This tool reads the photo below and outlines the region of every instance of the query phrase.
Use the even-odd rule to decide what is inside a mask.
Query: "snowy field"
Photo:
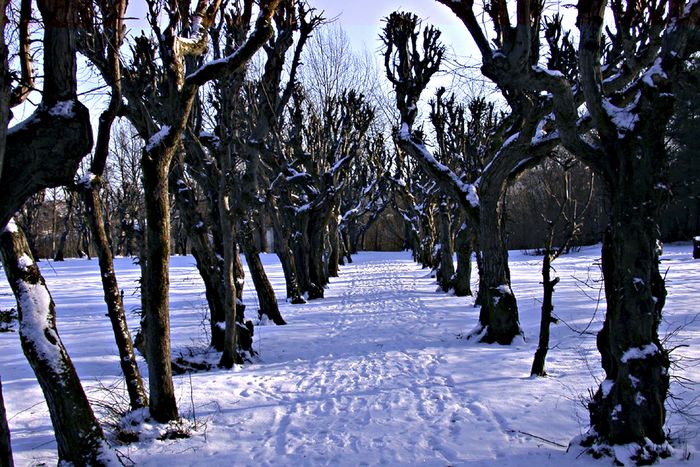
[[[204,465],[329,465],[336,466],[381,465],[474,466],[611,465],[610,459],[595,461],[575,448],[566,453],[567,443],[587,427],[587,412],[583,403],[602,376],[594,339],[605,310],[598,263],[599,247],[591,247],[556,260],[557,273],[562,280],[555,290],[555,313],[562,321],[553,327],[547,378],[535,379],[528,377],[538,333],[541,258],[511,252],[511,271],[526,339],[511,346],[474,344],[461,338],[476,325],[478,310],[472,307],[473,300],[440,293],[429,272],[414,265],[408,253],[361,253],[331,282],[326,299],[296,306],[283,303],[283,275],[275,256],[263,256],[289,326],[256,326],[254,347],[259,353],[260,361],[230,371],[218,370],[175,377],[180,412],[193,426],[190,439],[157,441],[157,427],[151,427],[137,444],[115,446],[126,465],[173,466]],[[124,404],[117,354],[103,302],[97,260],[70,260],[60,263],[42,261],[40,265],[57,305],[58,328],[92,402],[103,421],[110,415],[103,407]],[[20,349],[17,332],[0,333],[0,370],[17,466],[56,464],[56,449],[48,413],[36,380]],[[693,261],[689,244],[667,245],[662,265],[669,291],[661,333],[668,336],[667,347],[678,347],[673,356],[679,363],[673,374],[687,383],[700,381],[700,308],[700,260]],[[203,352],[208,344],[204,290],[191,257],[173,257],[171,267],[172,338],[175,355]],[[673,380],[668,429],[679,439],[674,457],[662,465],[698,465],[700,418],[696,387]],[[133,332],[138,324],[137,267],[124,258],[115,261],[123,290]],[[0,279],[0,310],[15,306],[4,275]],[[256,319],[255,297],[248,280],[244,294],[249,318]]]

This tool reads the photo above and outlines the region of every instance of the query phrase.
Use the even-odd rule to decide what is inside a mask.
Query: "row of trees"
[[[510,283],[503,225],[503,197],[509,182],[550,154],[564,150],[585,164],[602,181],[609,205],[609,223],[603,238],[602,263],[607,305],[606,320],[597,340],[606,377],[589,404],[591,429],[580,442],[595,454],[614,454],[609,445],[637,443],[637,461],[647,462],[667,453],[664,405],[669,389],[669,358],[659,339],[658,329],[666,293],[658,265],[658,223],[662,207],[669,196],[668,174],[673,154],[667,146],[666,133],[673,116],[677,84],[687,82],[692,74],[689,60],[699,48],[700,5],[695,2],[614,2],[580,1],[577,7],[578,48],[558,17],[545,18],[543,1],[518,0],[513,16],[506,1],[490,1],[484,9],[490,19],[491,35],[476,15],[474,3],[441,0],[464,24],[481,53],[483,75],[493,82],[508,105],[508,112],[497,120],[489,120],[490,130],[468,138],[473,151],[446,151],[441,144],[435,154],[427,148],[423,132],[415,128],[417,103],[431,78],[438,70],[445,51],[435,28],[422,28],[415,14],[395,13],[388,19],[384,33],[386,74],[394,85],[401,122],[395,133],[398,146],[418,163],[442,195],[455,203],[475,233],[472,237],[480,252],[480,325],[473,336],[481,341],[507,344],[520,334],[517,305]],[[463,167],[450,163],[450,155],[458,154]],[[556,284],[545,272],[545,289]],[[608,15],[615,27],[605,27]]]
[[[694,73],[690,57],[697,51],[700,8],[697,2],[580,2],[578,6],[579,47],[558,16],[546,18],[542,1],[519,0],[513,17],[505,0],[486,4],[489,32],[477,18],[473,3],[441,0],[465,25],[481,54],[483,75],[503,94],[504,108],[476,95],[463,104],[440,88],[430,102],[425,131],[420,118],[421,98],[445,58],[439,32],[408,12],[390,15],[382,32],[384,72],[394,89],[394,105],[386,103],[372,59],[349,56],[343,35],[319,32],[326,19],[303,0],[146,1],[149,34],[125,38],[126,1],[39,0],[44,60],[42,100],[33,116],[7,131],[10,112],[37,86],[32,63],[32,1],[22,0],[12,16],[20,46],[9,61],[6,29],[1,48],[6,79],[0,91],[1,169],[0,224],[7,225],[0,238],[4,269],[17,298],[23,349],[45,393],[57,437],[60,460],[101,465],[109,449],[55,328],[53,304],[31,250],[43,195],[52,193],[51,237],[80,219],[77,231],[90,232],[132,409],[148,407],[153,420],[165,423],[179,418],[173,387],[169,329],[169,257],[174,245],[188,244],[204,282],[211,323],[211,346],[220,351],[222,368],[245,362],[252,353],[253,323],[244,321],[242,251],[259,299],[259,316],[285,324],[259,255],[268,246],[279,256],[285,275],[287,299],[294,304],[324,297],[324,289],[376,221],[392,211],[403,220],[405,242],[417,261],[436,270],[440,286],[461,296],[474,294],[481,308],[474,340],[509,345],[521,332],[508,268],[506,206],[512,215],[532,177],[561,181],[547,191],[557,208],[545,213],[543,329],[533,374],[544,374],[551,297],[558,279],[550,277],[550,265],[580,233],[592,199],[604,199],[610,221],[603,240],[603,263],[608,311],[598,342],[606,377],[590,404],[592,430],[582,442],[595,453],[609,453],[607,445],[638,443],[640,462],[667,453],[664,425],[669,361],[657,334],[666,292],[658,269],[657,224],[669,187],[666,177],[674,159],[684,160],[688,151],[671,151],[663,129],[672,127],[676,95],[683,96]],[[142,270],[142,352],[149,367],[148,389],[142,382],[113,264],[114,253],[137,254]],[[100,118],[94,148],[88,110],[77,99],[76,53],[84,55],[111,92]],[[472,256],[476,256],[480,287],[471,291]],[[63,187],[66,209],[59,211],[56,187]],[[605,15],[611,15],[615,28],[604,29]],[[272,245],[266,245],[268,228],[273,232]],[[315,34],[321,46],[308,48]],[[57,397],[58,386],[69,395]]]

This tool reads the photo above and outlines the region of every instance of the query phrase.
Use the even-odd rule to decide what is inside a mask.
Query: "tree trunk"
[[[291,241],[291,233],[288,224],[284,223],[281,217],[278,207],[273,205],[270,218],[271,218],[274,231],[274,250],[280,261],[285,278],[287,300],[294,304],[301,304],[306,303],[298,280],[297,271],[294,254],[290,247]]]
[[[247,263],[257,294],[260,307],[258,313],[259,318],[266,316],[277,325],[282,325],[286,324],[280,313],[274,290],[266,274],[257,249],[248,242],[244,242],[245,254]]]
[[[309,299],[317,299],[324,298],[324,288],[328,283],[328,278],[326,269],[325,246],[326,235],[328,221],[330,217],[329,213],[320,213],[314,212],[311,216],[308,222],[307,235],[309,239],[308,261],[309,277]]]
[[[440,246],[440,254],[438,280],[439,285],[444,292],[448,292],[453,288],[455,272],[453,258],[452,238],[450,226],[451,226],[451,221],[446,201],[442,201],[439,207],[439,224]]]
[[[664,405],[669,389],[669,358],[659,339],[658,330],[666,294],[664,281],[659,272],[659,261],[657,249],[657,226],[654,220],[658,218],[658,184],[664,182],[659,175],[662,171],[651,163],[654,159],[645,153],[642,157],[619,157],[626,162],[615,185],[611,187],[611,215],[610,224],[604,238],[602,253],[602,266],[606,293],[607,309],[604,325],[596,340],[606,377],[589,404],[591,423],[596,440],[615,445],[638,443],[643,450],[648,449],[646,438],[659,446],[667,440],[664,428],[666,411]]]
[[[20,338],[23,350],[36,376],[45,397],[57,441],[59,461],[79,465],[104,465],[103,457],[107,451],[102,429],[96,419],[84,392],[74,367],[61,341],[56,328],[55,305],[37,265],[33,259],[23,232],[11,221],[0,235],[0,251],[6,275],[17,301],[20,329]]]
[[[56,250],[54,257],[54,261],[64,261],[65,255],[65,249],[67,238],[69,234],[72,214],[73,209],[74,197],[69,194],[66,208],[66,212],[65,216],[63,220],[63,231],[61,235],[59,240],[59,244]]]
[[[339,266],[342,261],[338,224],[337,217],[337,212],[335,215],[331,217],[328,228],[328,236],[330,244],[330,252],[328,262],[328,277],[338,277],[339,273]]]
[[[151,153],[144,151],[142,159],[144,193],[146,201],[146,244],[145,261],[142,267],[142,330],[145,341],[145,356],[149,370],[149,407],[151,415],[158,422],[165,423],[178,418],[178,413],[172,377],[169,312],[169,264],[170,242],[170,209],[168,185],[168,172],[172,156],[160,153],[165,150],[157,148]]]
[[[113,258],[104,224],[102,203],[97,185],[93,182],[89,187],[85,187],[82,193],[87,215],[91,228],[94,242],[98,255],[101,277],[104,293],[104,297],[118,350],[120,365],[123,372],[132,410],[147,407],[148,399],[138,367],[131,337],[129,333],[122,297],[119,289],[113,262]]]
[[[219,235],[215,225],[205,222],[197,211],[197,200],[189,186],[179,184],[179,180],[184,179],[183,167],[181,163],[176,163],[173,168],[170,176],[171,190],[175,196],[175,202],[190,241],[192,254],[195,259],[197,268],[205,286],[205,295],[209,309],[210,331],[210,345],[219,352],[223,351],[225,322],[225,293],[222,274],[223,262],[220,255],[217,255],[217,243],[214,239]],[[208,199],[210,209],[209,215],[219,215],[212,199]],[[211,228],[212,240],[208,235]]]
[[[503,205],[499,196],[488,195],[484,189],[481,200],[481,233],[480,238],[483,257],[481,275],[483,286],[479,292],[484,294],[479,317],[480,325],[475,334],[482,342],[510,345],[515,337],[522,334],[519,323],[516,299],[510,285],[510,275],[508,265],[508,253],[504,238],[502,212]]]
[[[458,232],[456,236],[455,243],[457,259],[457,268],[453,286],[456,296],[472,296],[471,283],[471,272],[472,270],[471,259],[474,249],[472,239],[471,229],[463,224]]]
[[[551,278],[552,262],[553,254],[550,246],[545,253],[543,260],[542,270],[543,284],[543,300],[541,309],[540,328],[538,346],[536,351],[531,369],[531,376],[538,376],[542,377],[546,376],[545,363],[547,353],[549,349],[550,329],[550,324],[552,323],[553,299],[554,288],[559,281],[558,277],[553,280]]]
[[[229,196],[226,182],[222,174],[219,198],[219,207],[222,238],[224,253],[223,286],[225,293],[225,327],[223,353],[219,365],[224,368],[232,368],[234,364],[243,364],[243,359],[238,352],[237,325],[237,307],[239,300],[237,293],[237,274],[235,262],[237,254],[231,208],[229,202]]]
[[[7,416],[5,408],[2,390],[2,384],[0,378],[0,465],[8,467],[13,467],[14,465],[11,444],[11,439],[9,427],[7,420]]]

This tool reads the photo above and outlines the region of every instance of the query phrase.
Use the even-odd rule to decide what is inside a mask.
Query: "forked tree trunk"
[[[7,420],[7,416],[5,408],[2,390],[2,384],[0,378],[0,465],[10,467],[14,466],[11,444],[11,439],[9,427]]]
[[[59,461],[80,465],[105,465],[104,457],[108,452],[102,429],[96,419],[82,387],[76,371],[61,341],[56,328],[55,306],[44,280],[32,256],[23,232],[12,222],[0,233],[0,251],[6,276],[17,300],[20,339],[24,353],[32,368],[43,391],[49,411],[57,443]]]
[[[91,183],[89,187],[84,188],[83,195],[86,211],[98,257],[105,301],[119,354],[120,365],[125,378],[125,382],[132,411],[148,406],[148,399],[137,363],[132,340],[128,328],[122,297],[120,292],[114,267],[113,258],[104,223],[103,210],[98,187],[95,183]]]

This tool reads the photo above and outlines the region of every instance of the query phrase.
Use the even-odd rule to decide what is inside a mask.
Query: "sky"
[[[355,48],[360,50],[364,47],[371,51],[376,51],[382,46],[378,38],[383,26],[382,20],[394,11],[404,11],[413,12],[426,23],[433,25],[443,33],[442,38],[445,45],[454,49],[457,54],[462,56],[473,55],[475,50],[473,43],[461,21],[446,7],[436,1],[424,0],[385,1],[375,0],[357,0],[350,2],[335,0],[310,0],[311,4],[320,10],[325,11],[327,18],[338,17],[337,21],[348,34]]]

